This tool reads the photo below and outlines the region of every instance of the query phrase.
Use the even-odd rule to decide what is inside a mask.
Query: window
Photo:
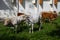
[[[32,0],[32,2],[36,7],[37,5],[37,0]]]
[[[53,4],[53,0],[50,0],[50,4],[52,5]]]
[[[53,0],[44,0],[42,1],[48,1],[51,5],[53,2]]]
[[[32,0],[32,3],[36,4],[35,3],[36,0]]]

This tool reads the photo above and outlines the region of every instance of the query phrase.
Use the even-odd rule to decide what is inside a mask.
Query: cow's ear
[[[56,13],[56,11],[52,11],[55,13]]]
[[[4,22],[7,20],[5,17]]]
[[[25,16],[24,14],[23,18],[27,17]]]

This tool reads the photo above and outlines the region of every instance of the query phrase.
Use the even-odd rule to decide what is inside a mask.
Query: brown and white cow
[[[27,15],[26,15],[23,13],[18,13],[16,18],[16,15],[15,17],[7,18],[3,19],[6,21],[4,21],[4,25],[8,25],[9,23],[13,25],[14,27],[15,25],[15,30],[17,28],[17,24],[21,22],[21,21],[25,21],[27,19]]]
[[[42,21],[46,19],[50,20],[48,21],[53,21],[57,18],[57,14],[56,11],[51,12],[51,11],[47,12],[42,12]]]

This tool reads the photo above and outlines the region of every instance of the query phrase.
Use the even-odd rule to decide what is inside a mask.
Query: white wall
[[[30,14],[31,13],[35,13],[34,9],[34,5],[30,2],[32,1],[25,1],[25,12]]]
[[[25,11],[28,16],[30,14],[31,21],[33,19],[34,22],[37,22],[38,20],[39,14],[37,10],[37,7],[31,2],[33,1],[25,1]]]
[[[43,1],[43,7],[42,9],[40,4],[39,7],[39,12],[46,11],[50,11],[51,9],[51,5],[50,7],[49,1]],[[58,13],[60,10],[60,2],[58,2],[57,7],[56,9],[56,7],[53,3],[53,10],[57,11]]]
[[[60,2],[58,2],[57,11],[58,12],[60,12]]]

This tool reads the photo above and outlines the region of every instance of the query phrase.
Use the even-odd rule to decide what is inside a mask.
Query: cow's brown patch
[[[17,17],[18,16],[24,15],[24,13],[17,13]]]
[[[51,11],[47,12],[42,12],[42,20],[43,20],[47,19],[51,21],[56,19],[57,18],[57,14],[56,11],[51,12]]]

